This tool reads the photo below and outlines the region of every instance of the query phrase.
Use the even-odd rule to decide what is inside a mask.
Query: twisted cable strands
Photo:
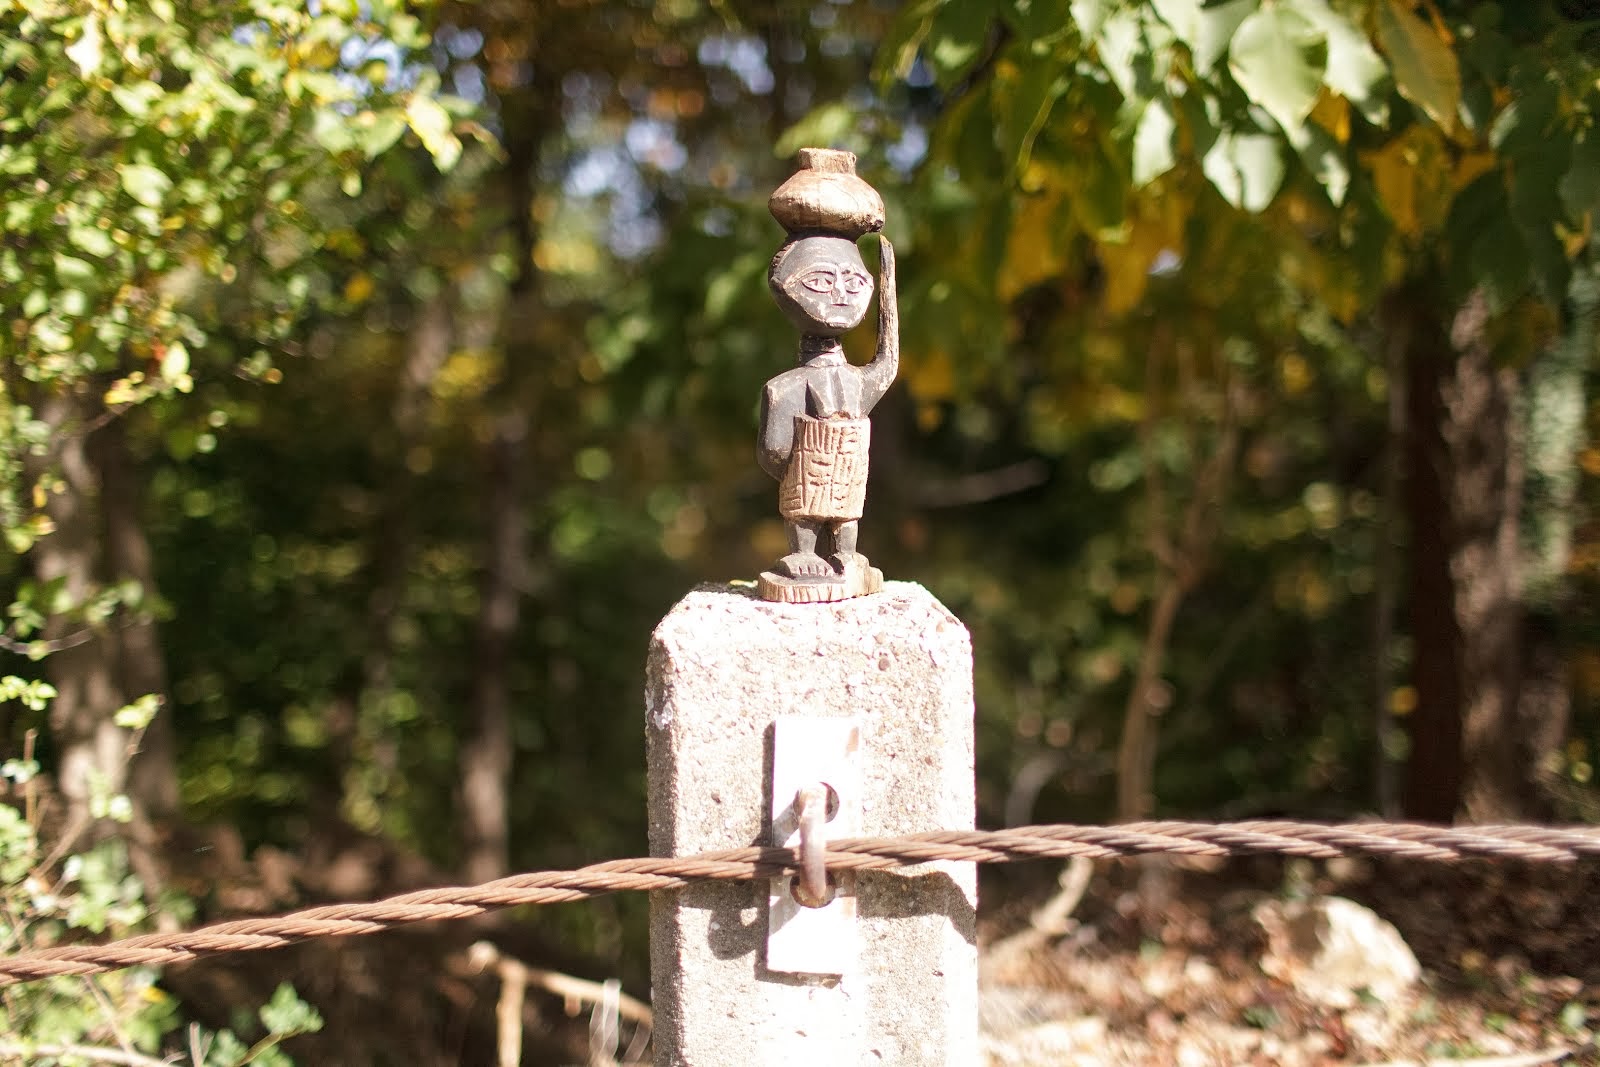
[[[993,863],[1030,859],[1103,858],[1148,854],[1203,855],[1278,854],[1322,859],[1361,853],[1443,863],[1478,858],[1566,864],[1600,858],[1600,827],[1484,826],[1457,829],[1417,824],[1371,822],[1334,825],[1279,821],[1214,824],[1169,821],[1130,823],[1112,827],[1048,825],[993,831],[934,831],[893,838],[857,838],[828,842],[828,870],[881,870],[933,861]],[[520,874],[475,886],[427,889],[372,902],[319,906],[274,917],[224,921],[181,933],[143,935],[108,944],[57,947],[0,958],[0,987],[57,975],[84,975],[139,965],[167,965],[220,953],[280,947],[311,938],[372,933],[414,922],[466,918],[509,906],[567,902],[624,890],[667,891],[705,880],[747,881],[777,876],[799,868],[794,849],[752,847],[679,858],[641,858],[610,861],[571,871]]]

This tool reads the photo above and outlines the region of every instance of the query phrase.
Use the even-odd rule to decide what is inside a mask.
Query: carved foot
[[[882,571],[869,565],[866,557],[857,553],[844,554],[841,570],[837,573],[828,561],[823,561],[826,568],[825,576],[797,579],[771,571],[761,573],[757,585],[757,593],[763,600],[791,603],[816,603],[837,601],[879,592],[883,586]]]
[[[774,565],[773,571],[782,576],[794,579],[819,578],[831,578],[837,576],[834,566],[826,559],[814,553],[797,552],[785,556]]]
[[[839,575],[844,575],[849,573],[852,567],[859,569],[865,569],[868,564],[867,558],[859,553],[853,552],[835,552],[827,558],[832,571]]]

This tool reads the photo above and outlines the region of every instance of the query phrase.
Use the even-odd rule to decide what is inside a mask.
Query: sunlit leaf
[[[1069,7],[1073,19],[1076,23],[1084,40],[1094,40],[1098,38],[1107,19],[1118,6],[1116,0],[1071,0]]]
[[[1315,122],[1309,122],[1289,135],[1289,139],[1308,171],[1321,187],[1335,206],[1342,205],[1352,178],[1346,158],[1346,150],[1335,137]]]
[[[1242,20],[1229,48],[1229,67],[1240,87],[1287,131],[1297,131],[1313,108],[1321,87],[1328,46],[1321,33],[1292,7],[1281,5],[1261,8]]]
[[[160,169],[147,164],[131,163],[122,165],[119,170],[119,177],[123,188],[135,201],[148,207],[156,207],[161,204],[166,193],[172,186],[172,179]]]
[[[858,125],[856,111],[845,103],[831,102],[816,107],[780,134],[774,146],[774,153],[781,158],[791,158],[801,147],[837,147],[849,144],[851,135]]]
[[[1409,0],[1381,0],[1377,6],[1378,39],[1389,57],[1396,85],[1402,95],[1423,110],[1435,123],[1448,132],[1455,128],[1461,96],[1461,79],[1457,58],[1449,46],[1428,23],[1416,15]]]
[[[1207,5],[1200,0],[1152,0],[1152,6],[1174,34],[1190,51],[1195,71],[1202,76],[1209,76],[1218,61],[1228,50],[1229,44],[1241,22],[1260,6],[1260,0],[1231,0],[1227,2]]]
[[[438,101],[430,97],[418,94],[413,95],[406,108],[407,121],[442,172],[451,169],[460,156],[462,145],[453,132],[453,122],[448,113]]]
[[[1390,79],[1387,66],[1373,48],[1366,34],[1339,11],[1334,10],[1325,0],[1296,0],[1295,9],[1323,34],[1328,49],[1323,81],[1328,87],[1358,107],[1369,121],[1379,126],[1386,125],[1389,117],[1388,94]]]
[[[1207,178],[1230,205],[1254,213],[1265,210],[1277,193],[1285,174],[1285,165],[1278,137],[1262,134],[1239,134],[1224,131],[1203,159],[1202,168]]]
[[[88,77],[96,73],[103,62],[104,46],[100,15],[96,11],[84,18],[81,33],[78,39],[64,49],[65,54],[76,65],[81,76]]]
[[[1140,188],[1169,171],[1177,163],[1173,147],[1173,136],[1178,128],[1164,101],[1154,100],[1145,109],[1140,118],[1133,140],[1133,181],[1135,188]]]
[[[993,7],[985,0],[946,0],[935,15],[923,47],[940,86],[952,86],[961,79],[981,58],[990,35]]]

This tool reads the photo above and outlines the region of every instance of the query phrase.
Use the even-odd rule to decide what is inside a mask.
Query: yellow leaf
[[[1483,174],[1494,169],[1498,164],[1498,160],[1494,152],[1480,151],[1467,153],[1456,164],[1453,177],[1454,188],[1458,191],[1466,187]]]
[[[1130,240],[1121,244],[1104,244],[1099,247],[1099,258],[1105,275],[1104,308],[1107,313],[1114,316],[1122,315],[1136,307],[1142,299],[1148,284],[1149,272],[1155,253],[1143,245]]]
[[[1341,145],[1347,144],[1350,136],[1351,123],[1350,119],[1351,107],[1348,99],[1343,96],[1324,90],[1321,94],[1310,115],[1310,119],[1326,131]]]
[[[1381,202],[1400,233],[1412,239],[1433,231],[1443,224],[1453,197],[1452,176],[1441,135],[1436,127],[1414,124],[1403,134],[1381,149],[1362,154],[1362,160],[1369,168]]]
[[[1005,258],[996,281],[997,292],[1002,301],[1008,302],[1031,287],[1062,273],[1065,267],[1061,235],[1062,226],[1057,217],[1060,198],[1058,193],[1044,193],[1034,196],[1024,197],[1014,213]]]
[[[1151,268],[1163,251],[1182,256],[1185,211],[1177,196],[1152,187],[1152,195],[1139,199],[1130,215],[1124,240],[1102,241],[1097,250],[1106,278],[1103,306],[1108,315],[1118,316],[1133,310],[1142,300],[1148,285]]]
[[[948,351],[940,348],[929,349],[921,358],[907,362],[903,371],[908,388],[916,400],[924,402],[932,402],[950,399],[955,393],[955,382],[952,359]]]
[[[345,286],[344,295],[346,301],[353,304],[363,303],[371,297],[375,289],[375,284],[369,273],[361,272],[351,277]]]

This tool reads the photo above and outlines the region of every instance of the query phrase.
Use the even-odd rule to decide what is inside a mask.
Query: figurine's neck
[[[837,338],[817,335],[802,335],[799,347],[798,360],[801,365],[834,365],[846,362],[842,347]]]

